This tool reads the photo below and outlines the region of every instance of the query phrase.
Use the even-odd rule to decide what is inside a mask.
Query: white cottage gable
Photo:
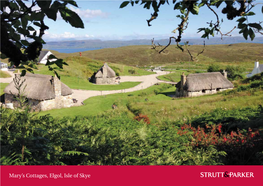
[[[53,54],[49,51],[41,51],[40,56],[39,54],[39,59],[38,63],[42,64],[46,64],[47,62],[48,57]],[[53,59],[49,61],[53,61],[56,59]]]
[[[254,68],[251,73],[247,75],[248,78],[254,76],[255,74],[259,74],[259,73],[263,72],[263,64],[259,64],[259,62],[255,62],[255,64]]]

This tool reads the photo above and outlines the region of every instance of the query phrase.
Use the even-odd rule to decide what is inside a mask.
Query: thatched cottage
[[[25,76],[15,75],[20,77],[20,83],[24,81],[20,90],[25,97],[27,98],[27,102],[33,110],[38,111],[43,111],[58,108],[70,107],[73,105],[72,94],[72,90],[68,86],[63,83],[55,76],[55,77],[48,75],[31,74],[27,73]],[[19,102],[14,97],[18,96],[18,91],[13,80],[4,90],[5,96],[5,104],[12,103],[14,107],[19,107]]]
[[[181,81],[177,83],[176,88],[177,86],[176,93],[176,97],[192,97],[210,94],[212,94],[229,89],[231,89],[234,87],[232,83],[227,79],[227,74],[224,70],[223,74],[225,75],[223,75],[219,72],[204,73],[190,74],[188,76],[182,75],[181,77]]]
[[[106,62],[96,73],[95,72],[91,78],[91,82],[95,83],[96,84],[116,84],[116,75],[113,69],[110,68],[107,64]]]

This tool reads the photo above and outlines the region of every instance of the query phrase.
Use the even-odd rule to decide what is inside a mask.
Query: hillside
[[[116,63],[131,65],[137,65],[141,66],[146,65],[166,65],[174,63],[183,62],[187,62],[191,59],[187,51],[182,52],[182,51],[175,48],[175,46],[169,46],[165,53],[161,54],[151,48],[151,46],[142,45],[140,46],[128,46],[116,48],[111,48],[98,50],[88,51],[82,53],[83,56],[87,56],[94,59]],[[237,63],[248,62],[252,63],[256,60],[263,61],[263,44],[253,44],[239,43],[241,44],[221,45],[209,45],[205,47],[204,53],[198,56],[198,64],[206,63],[219,62],[226,62]],[[201,45],[194,45],[189,47],[189,49],[193,55],[195,55],[202,50],[203,46]]]

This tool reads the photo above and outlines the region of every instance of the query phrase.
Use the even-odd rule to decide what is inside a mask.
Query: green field
[[[0,96],[5,93],[4,92],[5,87],[10,83],[0,83]]]
[[[176,71],[171,71],[171,73],[166,75],[158,76],[158,79],[166,81],[177,82],[179,82],[181,79],[181,75],[184,73],[186,75],[194,73],[204,73],[204,71],[192,70],[174,70]]]
[[[84,105],[83,106],[67,108],[57,109],[52,110],[48,111],[44,111],[39,113],[41,115],[50,114],[55,117],[62,117],[66,116],[70,117],[81,116],[92,116],[100,114],[102,114],[106,111],[108,111],[112,110],[112,105],[114,104],[118,106],[118,109],[125,110],[127,110],[126,104],[131,101],[142,101],[146,100],[144,95],[150,95],[154,94],[154,90],[156,90],[160,88],[164,90],[169,87],[171,86],[165,84],[160,86],[156,85],[148,88],[144,90],[137,91],[129,93],[122,93],[109,95],[92,97],[84,101]],[[164,95],[160,95],[156,97],[153,97],[153,99],[161,99],[158,97],[163,97],[163,99],[169,99],[170,101],[170,98]]]
[[[8,73],[4,71],[0,70],[0,78],[7,78],[12,76]]]
[[[228,91],[212,95],[190,98],[174,98],[169,96],[175,96],[175,87],[167,84],[163,84],[159,85],[156,85],[144,90],[128,93],[116,94],[104,96],[99,96],[90,98],[84,101],[84,106],[53,110],[39,113],[42,115],[48,113],[55,117],[61,117],[66,116],[75,117],[76,115],[87,116],[99,115],[107,111],[112,111],[111,105],[116,104],[120,110],[129,112],[133,115],[140,113],[147,115],[150,119],[152,123],[161,124],[167,120],[177,122],[187,121],[205,113],[209,113],[217,109],[231,110],[249,107],[253,108],[263,104],[263,89],[258,89],[251,91],[249,90],[227,94]]]
[[[55,69],[58,73],[60,75],[61,81],[73,89],[94,90],[117,90],[130,88],[136,86],[141,82],[125,82],[115,85],[97,85],[90,83],[88,79],[93,75],[93,73],[98,71],[103,64],[103,62],[94,60],[84,57],[77,57],[71,56],[73,57],[67,57],[63,60],[69,65],[64,65],[64,68],[62,69],[55,67]],[[116,73],[116,75],[124,76],[126,75],[133,76],[137,76],[153,74],[153,72],[149,72],[142,69],[137,68],[124,65],[112,64],[108,64]],[[54,75],[54,72],[50,71],[47,66],[43,65],[38,65],[36,70],[35,68],[33,73],[39,74],[50,75]],[[130,74],[129,70],[133,70],[134,74]],[[20,72],[24,69],[21,67]]]

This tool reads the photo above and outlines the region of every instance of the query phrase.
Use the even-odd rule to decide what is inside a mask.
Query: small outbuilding
[[[8,65],[5,63],[0,62],[0,70],[4,71],[8,71]]]
[[[258,60],[257,62],[256,60],[254,68],[251,73],[250,72],[247,76],[248,78],[254,76],[255,74],[259,74],[259,73],[263,72],[263,64],[259,64]]]
[[[181,76],[181,81],[177,83],[176,88],[176,97],[192,97],[210,94],[212,94],[223,91],[229,89],[233,89],[234,87],[232,83],[227,79],[227,74],[224,70],[223,75],[219,72],[203,73],[189,74],[188,76],[182,75]]]
[[[72,94],[72,90],[58,79],[57,76],[54,77],[49,75],[30,74],[28,73],[24,76],[18,77],[15,78],[20,78],[20,82],[24,82],[19,90],[23,93],[21,94],[26,97],[27,103],[34,111],[42,111],[67,107],[73,106]],[[18,107],[19,103],[16,97],[19,93],[13,80],[4,90],[5,96],[5,104],[8,105],[12,104],[12,107]],[[21,75],[16,74],[16,77]]]
[[[116,84],[116,75],[113,69],[108,66],[106,62],[96,73],[95,72],[91,78],[91,82],[92,82],[96,84]]]
[[[53,54],[49,51],[41,51],[39,57],[38,64],[46,64],[47,62],[48,57]],[[49,61],[54,61],[54,59],[53,59]]]

